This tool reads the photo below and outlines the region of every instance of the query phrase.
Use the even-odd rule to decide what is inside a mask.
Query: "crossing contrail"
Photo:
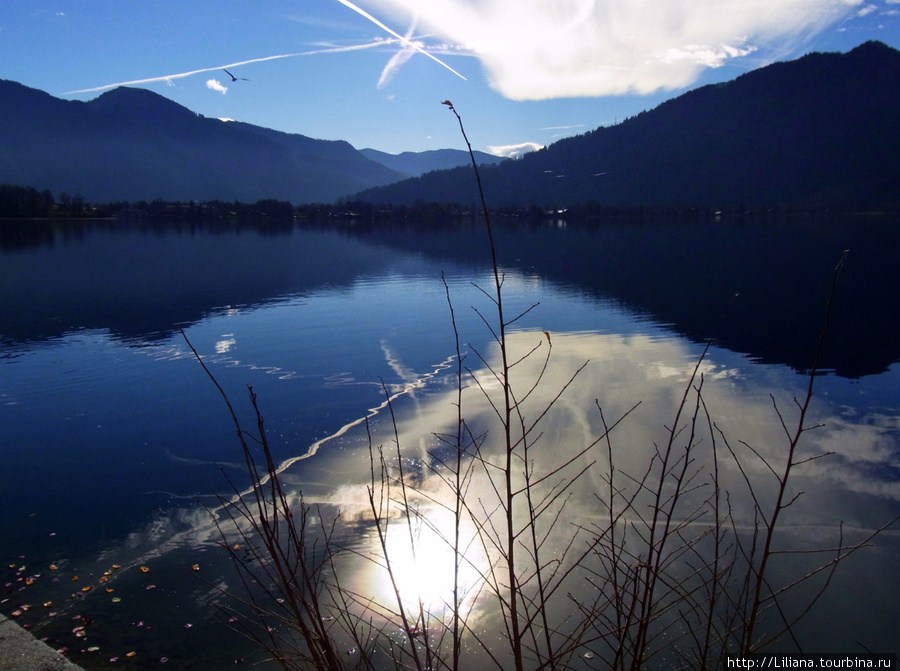
[[[410,47],[430,58],[450,71],[462,79],[467,80],[464,76],[408,38],[401,35],[386,25],[364,10],[348,0],[336,0],[356,12],[390,34],[399,41],[405,47]]]

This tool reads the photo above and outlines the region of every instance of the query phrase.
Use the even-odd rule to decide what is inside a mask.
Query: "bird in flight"
[[[248,79],[240,77],[237,77],[230,72],[226,69],[223,68],[223,71],[230,76],[233,82],[238,80],[249,81]]]

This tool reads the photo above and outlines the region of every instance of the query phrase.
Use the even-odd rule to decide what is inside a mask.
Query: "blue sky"
[[[847,51],[872,38],[900,49],[900,0],[267,0],[193,0],[186,2],[107,0],[14,0],[0,9],[0,76],[68,100],[90,100],[118,83],[147,88],[208,117],[233,119],[316,138],[346,140],[358,148],[369,147],[393,153],[464,147],[454,118],[439,102],[449,98],[461,114],[475,149],[508,154],[623,120],[694,87],[729,79],[774,61],[793,59],[811,51]],[[222,67],[247,80],[232,81]]]

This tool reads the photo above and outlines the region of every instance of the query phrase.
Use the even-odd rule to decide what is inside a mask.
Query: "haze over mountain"
[[[619,124],[560,141],[518,159],[480,170],[488,202],[496,207],[535,204],[552,208],[594,202],[604,206],[695,206],[728,207],[785,204],[809,206],[875,206],[900,203],[900,52],[878,42],[867,42],[846,54],[814,53],[791,62],[778,63],[747,73],[730,82],[698,88]],[[470,168],[427,175],[358,194],[357,198],[375,203],[450,202],[472,204],[478,200]]]
[[[420,152],[404,152],[395,155],[373,149],[366,148],[359,150],[364,156],[408,177],[416,177],[435,170],[445,170],[460,167],[471,166],[471,158],[467,151],[452,149],[435,150]],[[506,160],[506,158],[479,151],[474,151],[475,159],[478,165],[493,165]]]
[[[80,195],[92,202],[154,200],[215,200],[251,202],[271,198],[299,203],[330,202],[348,193],[398,180],[403,176],[363,156],[347,142],[318,140],[242,123],[203,117],[161,96],[143,89],[119,87],[87,102],[65,101],[14,82],[0,80],[0,182]]]

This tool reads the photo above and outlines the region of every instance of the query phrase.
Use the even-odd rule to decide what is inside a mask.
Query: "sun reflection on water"
[[[456,602],[463,614],[470,609],[475,598],[487,563],[482,552],[471,545],[474,534],[470,524],[461,521],[459,539],[460,553],[454,553],[455,522],[453,512],[432,504],[426,509],[421,507],[412,518],[394,517],[386,526],[384,538],[388,562],[377,534],[373,532],[366,540],[369,561],[357,574],[359,591],[380,604],[395,604],[398,593],[403,602],[403,606],[414,620],[420,609],[430,617],[440,617],[452,614],[455,590]]]

